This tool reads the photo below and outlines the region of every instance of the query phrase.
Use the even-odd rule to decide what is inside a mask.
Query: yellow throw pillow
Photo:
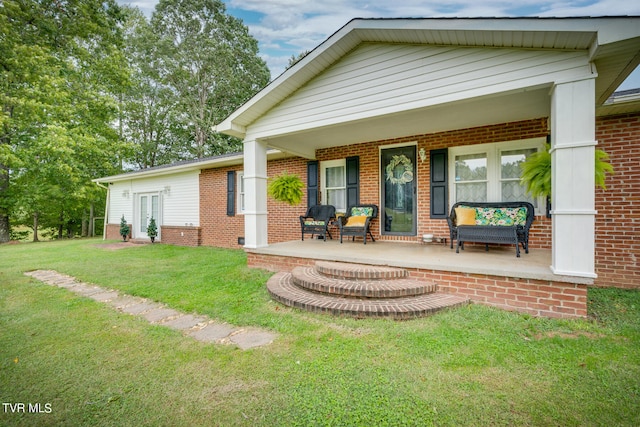
[[[353,226],[357,226],[361,227],[364,226],[367,218],[368,217],[363,215],[361,216],[353,216],[349,217],[345,226],[348,227]]]
[[[458,207],[455,208],[456,218],[456,225],[476,225],[476,210],[473,208],[468,208]]]

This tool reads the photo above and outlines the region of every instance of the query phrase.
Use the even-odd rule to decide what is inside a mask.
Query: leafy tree
[[[55,1],[51,0],[4,0],[0,6],[0,242],[8,240],[11,214],[18,219],[34,218],[33,224],[37,231],[38,222],[44,219],[56,224],[60,234],[72,224],[82,221],[78,215],[89,204],[99,202],[105,198],[92,182],[91,178],[115,171],[119,149],[116,131],[110,126],[118,109],[113,94],[128,77],[120,51],[121,39],[117,26],[121,18],[120,11],[114,1],[80,0]]]
[[[159,40],[156,52],[156,64],[161,79],[177,95],[179,114],[176,118],[179,122],[175,124],[177,130],[188,131],[188,150],[191,157],[197,158],[239,150],[241,146],[238,140],[212,132],[212,128],[268,83],[270,74],[265,62],[258,56],[258,44],[241,20],[226,14],[226,7],[221,0],[161,0],[152,16],[151,25]]]

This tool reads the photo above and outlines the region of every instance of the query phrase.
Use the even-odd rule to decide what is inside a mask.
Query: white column
[[[268,246],[267,221],[267,147],[265,143],[253,140],[244,140],[244,170],[245,210],[244,214],[245,228],[245,248],[258,248]]]
[[[552,270],[555,274],[595,278],[595,184],[594,171],[595,153],[595,80],[591,78],[584,80],[557,84],[553,89],[551,103],[551,145],[552,169]]]

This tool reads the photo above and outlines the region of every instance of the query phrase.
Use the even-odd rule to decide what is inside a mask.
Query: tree
[[[286,69],[288,69],[292,67],[310,53],[308,50],[306,50],[302,52],[297,56],[292,55],[289,59],[287,64]]]
[[[0,85],[0,242],[8,240],[11,214],[17,218],[32,218],[37,232],[38,222],[46,218],[57,225],[60,235],[79,219],[80,207],[104,198],[90,178],[115,171],[120,146],[111,124],[117,111],[114,93],[128,77],[120,51],[121,39],[117,26],[121,19],[120,10],[113,0],[69,0],[65,1],[5,0],[0,5]]]
[[[270,74],[265,62],[258,55],[258,44],[241,20],[226,14],[226,6],[219,0],[194,0],[190,1],[170,0],[161,0],[152,16],[151,25],[159,40],[156,52],[156,62],[161,80],[177,94],[177,106],[180,111],[178,129],[188,130],[190,155],[196,158],[240,150],[240,141],[212,132],[212,128],[268,83]]]

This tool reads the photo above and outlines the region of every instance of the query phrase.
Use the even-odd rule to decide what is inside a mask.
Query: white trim
[[[558,210],[551,210],[550,214],[555,215],[595,215],[597,214],[597,210],[582,209],[562,209]]]
[[[235,199],[236,206],[236,214],[240,215],[244,215],[246,211],[244,208],[246,203],[245,201],[246,191],[244,191],[244,171],[236,171],[236,201]]]
[[[408,141],[410,142],[397,143],[379,146],[379,159],[380,161],[381,151],[384,149],[397,148],[408,146],[417,146],[419,142],[415,141]]]
[[[341,158],[343,159],[338,159],[320,162],[320,184],[321,204],[328,204],[327,188],[326,181],[326,169],[332,168],[343,167],[343,187],[332,187],[332,189],[338,189],[342,188],[344,191],[344,198],[343,202],[344,206],[344,209],[341,209],[336,206],[336,212],[342,213],[346,212],[347,207],[346,204],[346,158]]]
[[[550,266],[551,271],[556,275],[568,276],[579,277],[594,278],[594,279],[598,277],[598,275],[593,273],[587,273],[574,271],[570,271],[558,269],[556,269],[552,266]]]
[[[449,158],[448,162],[449,174],[449,183],[450,205],[456,202],[456,189],[455,162],[456,156],[472,154],[476,154],[486,153],[487,165],[487,175],[486,180],[477,182],[487,182],[487,201],[499,201],[496,199],[501,198],[500,187],[500,183],[502,182],[500,164],[501,153],[521,149],[536,149],[539,151],[543,150],[546,139],[542,137],[524,139],[480,144],[467,145],[449,148]],[[544,210],[545,201],[544,197],[538,197],[537,202],[536,215],[541,215]]]
[[[587,147],[597,146],[599,142],[595,140],[593,141],[578,141],[566,143],[559,142],[560,145],[556,145],[550,148],[549,152],[552,153],[557,150],[564,149],[578,148]]]

